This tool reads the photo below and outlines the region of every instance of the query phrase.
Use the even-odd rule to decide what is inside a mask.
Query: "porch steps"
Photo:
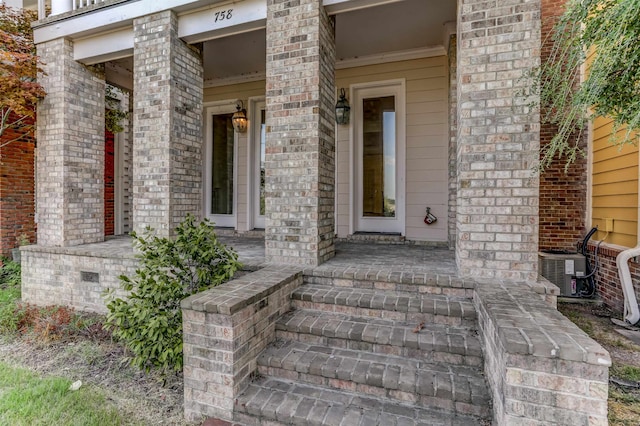
[[[490,425],[491,400],[482,370],[482,352],[476,331],[476,314],[470,298],[415,289],[409,290],[350,287],[325,280],[320,285],[315,278],[306,276],[305,283],[292,294],[293,310],[276,321],[276,340],[258,356],[258,375],[237,400],[235,409],[237,422],[248,425],[268,424],[335,425]]]

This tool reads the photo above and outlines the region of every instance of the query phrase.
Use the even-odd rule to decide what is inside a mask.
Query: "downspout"
[[[640,255],[640,200],[639,198],[637,213],[637,242],[636,247],[621,252],[616,258],[616,263],[623,292],[624,298],[624,320],[633,326],[640,321],[640,311],[634,289],[629,268],[628,261],[632,258]],[[638,183],[640,183],[640,167],[638,170]],[[640,164],[640,149],[638,152],[638,160]]]
[[[631,277],[628,261],[632,258],[640,255],[640,240],[636,247],[621,252],[616,258],[616,262],[624,297],[624,319],[632,325],[636,324],[640,319],[640,309],[639,309]]]

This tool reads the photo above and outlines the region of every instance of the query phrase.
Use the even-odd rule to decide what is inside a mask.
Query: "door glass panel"
[[[233,114],[212,115],[213,123],[213,145],[212,149],[211,214],[224,214],[229,215],[233,214],[234,141],[234,132],[231,118]]]
[[[395,217],[396,207],[396,129],[395,96],[388,96],[363,99],[363,124],[362,193],[363,217]]]
[[[263,216],[265,215],[265,158],[266,136],[266,126],[265,111],[264,108],[261,112],[260,142],[260,153],[259,176],[259,207],[260,215]]]

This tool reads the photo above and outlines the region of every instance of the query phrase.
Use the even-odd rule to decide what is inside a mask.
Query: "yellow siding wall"
[[[621,147],[610,144],[610,136],[613,130],[611,119],[599,117],[594,120],[593,127],[592,199],[592,226],[598,226],[600,230],[594,238],[599,239],[605,238],[605,218],[614,218],[614,231],[607,236],[606,242],[627,247],[635,247],[637,240],[638,208],[638,146],[626,145]]]
[[[439,241],[447,241],[448,176],[448,81],[447,56],[437,57],[336,70],[336,87],[348,89],[351,84],[382,81],[404,78],[406,82],[406,217],[405,221],[406,237],[412,240]],[[351,183],[350,128],[346,126],[339,126],[337,137],[337,168],[338,172],[336,192],[337,200],[337,232],[339,237],[346,237],[349,233]],[[426,205],[431,207],[431,212],[437,216],[438,220],[435,224],[427,226],[423,223]]]

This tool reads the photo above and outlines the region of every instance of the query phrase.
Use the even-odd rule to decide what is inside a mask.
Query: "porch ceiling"
[[[338,61],[414,49],[435,47],[444,45],[444,23],[456,21],[456,0],[405,0],[397,2],[336,14],[336,52]],[[265,71],[266,42],[265,29],[209,41],[204,44],[205,81],[209,81],[237,76],[262,75]]]
[[[456,0],[404,0],[336,14],[336,52],[338,61],[366,57],[374,57],[379,55],[416,49],[434,48],[445,44],[445,24],[456,21]],[[204,43],[204,82],[213,82],[231,78],[261,76],[265,73],[266,42],[265,29],[210,40]],[[108,77],[132,68],[132,57],[111,61],[107,69]]]

